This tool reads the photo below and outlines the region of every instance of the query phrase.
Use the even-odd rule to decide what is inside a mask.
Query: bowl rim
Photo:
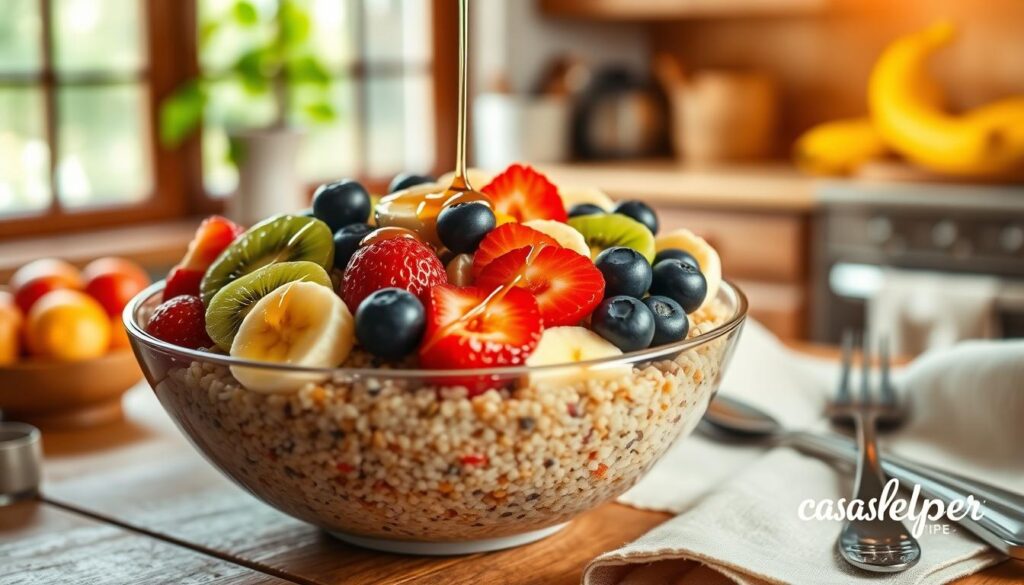
[[[142,361],[137,343],[159,352],[182,358],[228,366],[275,370],[283,372],[311,374],[341,377],[381,377],[407,379],[464,379],[468,377],[510,378],[527,375],[556,374],[560,371],[585,369],[596,371],[607,370],[638,362],[647,362],[688,351],[724,336],[740,328],[747,317],[748,301],[742,290],[731,281],[723,279],[719,291],[719,297],[725,295],[735,307],[733,312],[723,324],[708,332],[672,344],[625,353],[613,357],[562,364],[538,366],[517,365],[487,368],[438,370],[371,367],[354,368],[344,367],[315,367],[246,360],[223,354],[177,346],[151,336],[135,320],[141,306],[163,290],[165,281],[161,280],[151,285],[131,299],[122,313],[122,318],[137,357]]]

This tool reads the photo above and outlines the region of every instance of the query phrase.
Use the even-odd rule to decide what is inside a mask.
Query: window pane
[[[102,71],[133,72],[143,68],[145,61],[142,6],[140,0],[51,0],[54,14],[54,56],[55,68],[60,72]]]
[[[385,61],[418,64],[429,62],[431,55],[430,33],[431,27],[429,0],[364,0],[364,25],[367,61],[371,63]]]
[[[402,171],[415,172],[426,172],[432,167],[435,159],[433,136],[433,102],[429,77],[416,75],[407,77],[369,78],[367,87],[368,97],[368,173],[376,177],[386,177]]]
[[[338,71],[350,65],[357,59],[356,34],[356,18],[358,2],[350,0],[312,0],[310,8],[314,25],[312,28],[310,42],[313,53],[331,70]]]
[[[297,123],[307,129],[299,157],[300,175],[311,182],[357,175],[360,167],[361,158],[358,146],[357,131],[358,113],[355,108],[356,82],[348,79],[340,79],[332,82],[330,90],[330,102],[334,109],[336,117],[330,124],[315,123],[308,118],[300,118]],[[296,93],[296,99],[301,109],[302,104],[316,99],[320,92],[310,92],[301,88]]]
[[[68,207],[140,202],[152,192],[151,146],[147,92],[144,86],[136,84],[97,87],[66,87],[58,89],[59,151],[57,171],[58,191],[61,202]]]
[[[0,71],[7,73],[18,73],[36,71],[41,67],[41,20],[39,12],[39,0],[4,0],[3,15],[0,19]]]
[[[49,178],[50,152],[45,138],[44,105],[42,91],[35,88],[0,88],[0,215],[42,210],[49,206],[51,200]]]

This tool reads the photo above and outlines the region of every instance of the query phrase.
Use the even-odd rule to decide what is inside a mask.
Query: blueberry
[[[651,296],[642,301],[649,308],[654,318],[655,331],[651,346],[660,346],[680,341],[686,337],[689,327],[689,320],[683,308],[673,299],[663,296]]]
[[[651,207],[642,202],[633,200],[620,202],[613,209],[613,213],[625,215],[639,222],[647,227],[652,234],[656,234],[659,226],[657,215]]]
[[[415,351],[421,340],[425,329],[426,320],[424,307],[415,295],[405,290],[397,288],[385,288],[373,292],[360,303],[355,316],[355,327],[356,337],[362,347],[375,356],[387,359],[398,359]]]
[[[635,351],[649,347],[655,333],[654,317],[648,307],[636,298],[625,296],[619,296],[604,299],[591,316],[591,325],[594,331],[624,352]]]
[[[654,260],[653,265],[657,264],[663,260],[670,259],[677,259],[692,266],[698,270],[700,270],[700,266],[695,257],[688,252],[680,249],[666,249],[657,253]]]
[[[679,303],[688,315],[700,307],[707,295],[707,282],[702,273],[696,268],[677,259],[666,259],[654,265],[653,272],[653,277],[650,289],[650,294],[669,297]]]
[[[334,235],[335,254],[334,257],[334,266],[339,269],[344,270],[352,256],[358,248],[360,241],[367,235],[372,232],[375,228],[365,223],[356,223],[344,227],[338,230]]]
[[[604,209],[594,204],[586,203],[578,204],[571,207],[568,212],[568,217],[573,217],[589,215],[600,215],[606,213]]]
[[[436,225],[438,236],[443,244],[450,250],[456,253],[469,253],[474,252],[481,241],[496,225],[496,218],[494,213],[487,204],[477,201],[457,204],[443,209],[438,215]]]
[[[402,173],[395,176],[390,183],[388,189],[388,193],[393,193],[397,191],[408,189],[415,186],[428,183],[434,183],[436,178],[426,175],[420,175],[408,173]]]
[[[325,222],[330,228],[334,232],[348,225],[367,221],[371,208],[371,199],[365,188],[359,183],[353,180],[346,179],[335,182],[321,185],[313,195],[313,208],[315,217]]]
[[[644,256],[634,249],[627,247],[612,247],[602,251],[594,261],[595,265],[603,275],[605,282],[604,298],[622,295],[641,298],[647,293],[652,281],[652,268]]]

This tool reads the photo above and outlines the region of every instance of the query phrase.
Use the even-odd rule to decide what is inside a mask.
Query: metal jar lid
[[[41,478],[42,455],[41,442],[41,434],[37,428],[28,424],[12,422],[0,422],[0,506],[24,499],[34,497],[37,493]]]

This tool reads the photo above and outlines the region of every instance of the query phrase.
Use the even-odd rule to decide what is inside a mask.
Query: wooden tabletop
[[[139,386],[125,396],[126,421],[90,431],[45,434],[46,474],[43,499],[0,509],[0,583],[48,584],[55,583],[297,583],[305,585],[343,583],[443,583],[450,585],[484,583],[578,584],[583,567],[598,554],[628,543],[671,516],[609,503],[575,520],[561,533],[534,544],[501,552],[442,558],[405,556],[376,553],[342,544],[312,527],[265,506],[221,476],[195,452],[173,426],[148,388]],[[1024,582],[1024,563],[1005,563],[959,581],[959,585],[1000,585]]]

